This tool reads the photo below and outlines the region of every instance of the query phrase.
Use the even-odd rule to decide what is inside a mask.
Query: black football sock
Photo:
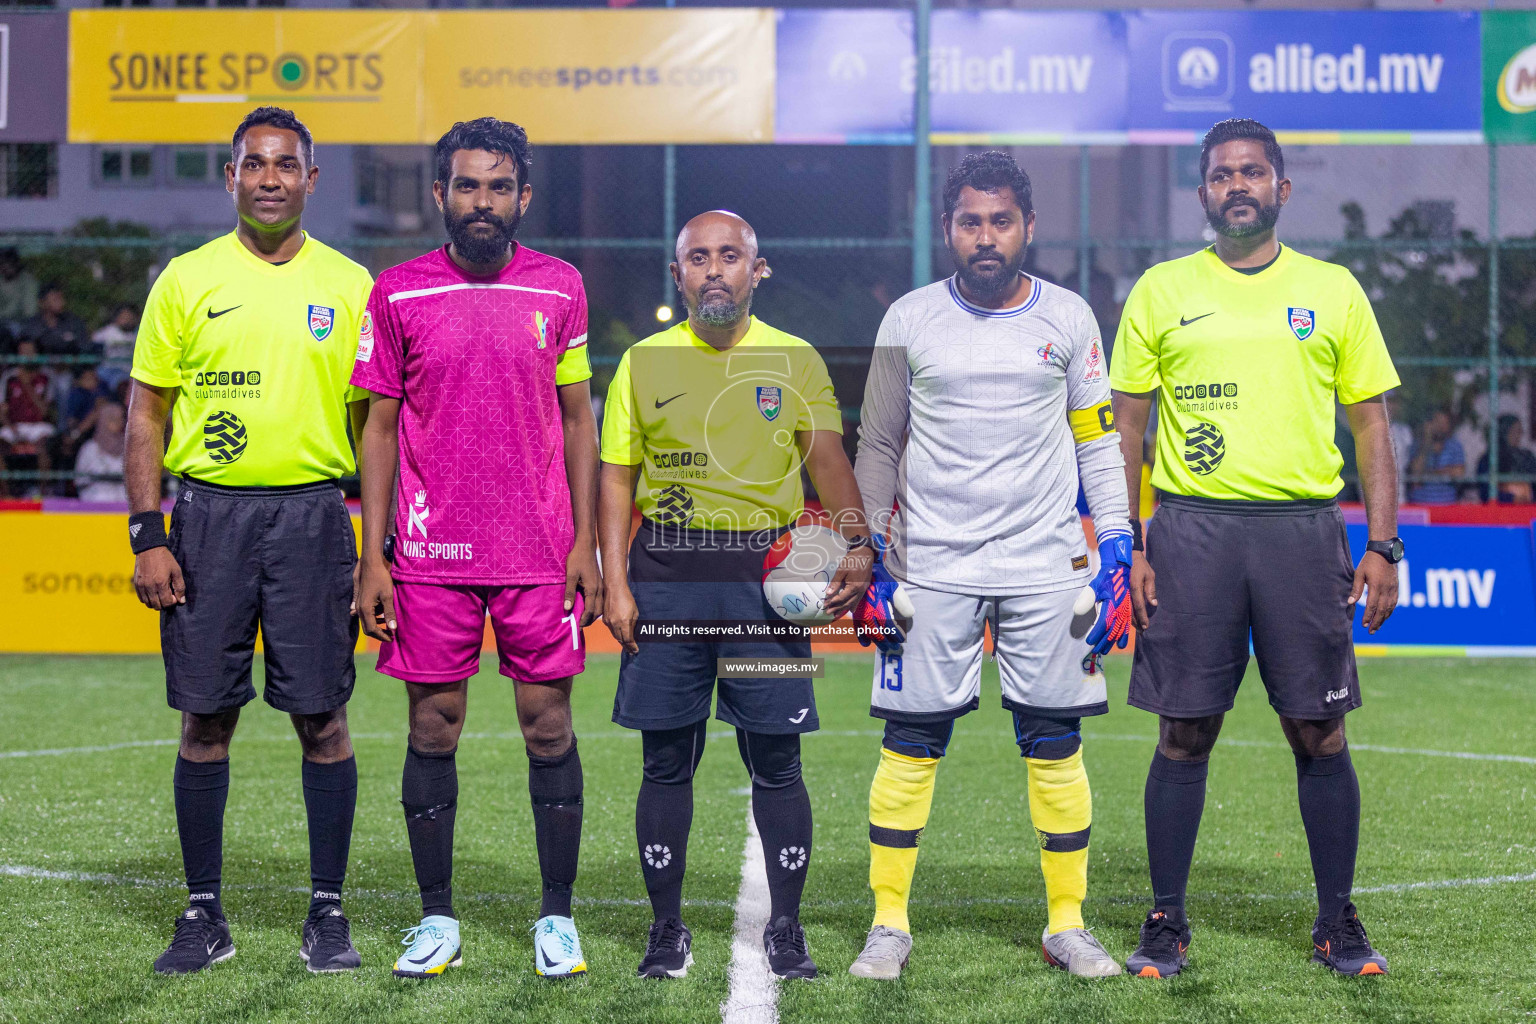
[[[1189,874],[1205,799],[1209,761],[1179,761],[1168,758],[1159,750],[1154,753],[1144,792],[1144,814],[1150,873],[1154,894],[1154,908],[1175,912],[1171,917],[1183,918]]]
[[[785,916],[797,920],[811,852],[813,827],[811,805],[803,780],[797,779],[789,786],[770,788],[754,783],[752,787],[752,810],[763,846],[771,905],[769,921]]]
[[[1315,758],[1296,755],[1299,804],[1308,842],[1317,890],[1320,917],[1330,921],[1339,914],[1350,899],[1357,854],[1361,805],[1358,781],[1347,746],[1335,755]]]
[[[224,916],[220,899],[221,880],[223,824],[229,784],[229,758],[208,762],[190,761],[178,755],[173,777],[175,811],[191,905],[204,907],[214,917]]]
[[[458,789],[455,757],[456,751],[438,754],[421,753],[408,745],[402,780],[402,802],[405,812],[408,836],[416,875],[422,898],[423,916],[440,915],[454,918],[451,887],[454,827]]]
[[[771,905],[770,922],[782,917],[797,919],[811,853],[813,827],[810,800],[801,775],[799,735],[753,733],[737,728],[738,749],[751,777],[752,810],[763,848]]]
[[[688,840],[694,811],[692,778],[676,784],[664,784],[648,779],[642,779],[636,806],[636,833],[645,885],[652,905],[655,921],[681,917],[681,904]]]
[[[348,859],[357,799],[358,778],[355,756],[341,761],[323,764],[304,760],[301,768],[309,837],[312,891],[309,912],[310,916],[329,905],[339,908]]]
[[[528,783],[533,813],[542,887],[540,917],[553,916],[570,917],[573,886],[577,873],[583,814],[583,771],[574,737],[570,749],[556,757],[540,757],[529,753],[529,772]]]

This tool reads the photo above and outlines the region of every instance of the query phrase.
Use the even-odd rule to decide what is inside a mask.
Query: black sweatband
[[[1132,517],[1129,521],[1132,532],[1132,551],[1145,551],[1143,536],[1142,524],[1140,520]]]
[[[163,513],[159,509],[130,515],[129,520],[130,546],[135,555],[154,548],[168,546],[168,541]]]

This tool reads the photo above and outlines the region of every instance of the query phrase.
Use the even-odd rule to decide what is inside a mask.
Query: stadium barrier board
[[[0,563],[0,653],[159,653],[158,617],[138,603],[132,582],[133,557],[127,546],[122,513],[33,510],[0,511],[0,532],[7,540],[7,555]],[[1357,652],[1363,655],[1390,654],[1536,656],[1536,522],[1518,526],[1403,526],[1407,555],[1399,570],[1400,599],[1393,617],[1375,637],[1356,627]],[[586,629],[587,649],[598,653],[618,650],[605,626],[599,621]],[[1361,551],[1365,540],[1364,525],[1348,526],[1352,550]],[[854,648],[817,644],[818,654]],[[367,650],[371,643],[361,638],[357,649]]]

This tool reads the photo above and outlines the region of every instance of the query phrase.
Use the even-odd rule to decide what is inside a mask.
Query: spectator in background
[[[20,256],[15,248],[0,249],[0,328],[17,333],[21,322],[35,315],[37,311],[38,283],[35,277],[23,267]]]
[[[48,377],[42,368],[34,362],[24,362],[8,371],[0,380],[0,436],[0,451],[8,468],[21,459],[34,459],[36,469],[46,472],[52,468],[50,445],[56,434]],[[36,342],[25,339],[18,344],[18,356],[34,358],[38,355]]]
[[[66,457],[73,453],[82,440],[92,433],[96,426],[98,410],[105,404],[113,400],[115,394],[101,382],[96,368],[87,366],[76,375],[64,401],[64,415],[63,419],[64,439],[63,449]]]
[[[119,382],[128,377],[130,373],[140,311],[134,305],[124,303],[115,309],[111,320],[92,335],[92,341],[98,348],[101,359],[98,371],[102,383],[110,390],[116,388]]]
[[[1536,476],[1536,455],[1521,445],[1523,430],[1519,417],[1507,413],[1498,418],[1498,455],[1497,472],[1501,478],[1498,501],[1510,503],[1531,503],[1533,495],[1532,479],[1504,481],[1505,476],[1528,477]],[[1486,452],[1477,462],[1477,472],[1481,477],[1489,473],[1490,459]],[[1479,491],[1483,502],[1489,501],[1489,484],[1485,481],[1479,484]]]
[[[77,493],[82,501],[107,503],[127,503],[127,494],[122,480],[125,444],[125,408],[115,402],[106,402],[97,407],[93,435],[80,448],[75,464]],[[104,476],[116,479],[99,479]]]
[[[1454,483],[1466,474],[1466,460],[1463,445],[1453,437],[1454,425],[1449,408],[1441,408],[1434,411],[1421,426],[1414,446],[1410,464],[1410,475],[1414,480],[1409,489],[1409,502],[1424,504],[1454,504],[1457,500],[1457,488]]]
[[[77,355],[82,352],[90,336],[84,322],[68,311],[64,292],[61,286],[50,283],[43,287],[38,296],[36,314],[21,323],[20,338],[36,341],[40,354],[46,357]]]
[[[1413,428],[1403,419],[1401,395],[1401,389],[1395,389],[1386,394],[1389,423],[1389,430],[1395,465],[1398,469],[1398,504],[1407,502],[1407,468],[1411,464],[1414,440]]]

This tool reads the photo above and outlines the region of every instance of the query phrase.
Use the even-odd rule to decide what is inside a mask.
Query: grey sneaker
[[[1121,965],[1107,953],[1097,939],[1084,928],[1073,928],[1054,934],[1042,933],[1042,953],[1046,963],[1080,977],[1108,977],[1120,975],[1122,971]]]
[[[877,925],[870,930],[863,951],[849,968],[849,973],[858,977],[871,979],[890,980],[899,978],[903,969],[907,966],[913,942],[910,933],[886,926]]]

